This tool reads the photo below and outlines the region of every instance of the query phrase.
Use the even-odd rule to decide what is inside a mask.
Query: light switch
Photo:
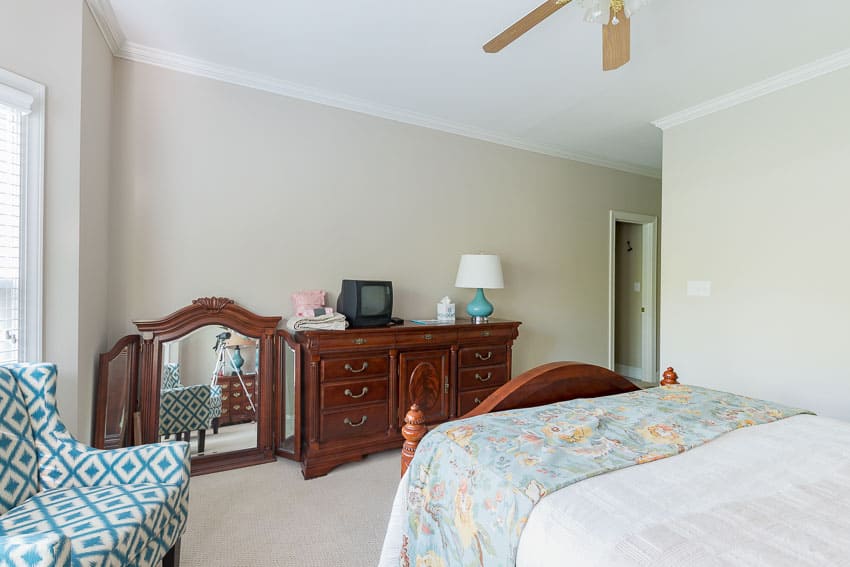
[[[711,295],[711,281],[687,281],[687,296],[699,296],[706,297]]]
[[[633,283],[633,288],[634,292],[640,292],[641,288],[641,284],[639,281]]]

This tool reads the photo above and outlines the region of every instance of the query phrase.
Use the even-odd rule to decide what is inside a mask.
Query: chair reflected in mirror
[[[221,387],[204,384],[185,386],[180,382],[179,363],[165,363],[163,370],[160,403],[159,436],[166,441],[174,434],[177,440],[191,441],[191,432],[197,431],[197,453],[204,453],[205,449],[206,430],[212,426],[212,389],[216,388],[219,401],[221,394]]]

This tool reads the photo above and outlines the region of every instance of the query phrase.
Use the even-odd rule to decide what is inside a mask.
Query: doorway
[[[654,384],[658,383],[658,374],[656,350],[656,331],[657,217],[614,210],[610,211],[609,291],[609,336],[608,365],[610,369],[631,379]]]

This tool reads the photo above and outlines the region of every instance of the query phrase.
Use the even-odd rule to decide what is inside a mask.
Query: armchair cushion
[[[161,558],[174,543],[174,537],[167,537],[169,520],[175,513],[180,501],[180,487],[174,485],[126,484],[49,490],[37,494],[25,503],[0,518],[0,537],[48,533],[59,534],[69,538],[75,565],[121,566],[128,565],[150,565]],[[153,553],[150,547],[151,539],[159,542],[160,553]]]
[[[0,367],[0,515],[25,501],[38,490],[38,480],[37,476],[38,466],[35,443],[24,398],[15,376],[6,367]]]
[[[70,567],[71,553],[71,540],[59,533],[43,533],[32,535],[0,536],[0,566],[5,567]]]

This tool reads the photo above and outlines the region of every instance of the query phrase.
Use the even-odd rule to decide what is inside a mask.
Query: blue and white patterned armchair
[[[185,528],[188,509],[189,467],[188,446],[184,443],[161,443],[104,451],[94,449],[76,441],[60,420],[55,399],[57,374],[55,365],[45,363],[0,366],[0,566],[18,567],[79,566],[93,567],[175,565],[179,562],[179,542]]]

